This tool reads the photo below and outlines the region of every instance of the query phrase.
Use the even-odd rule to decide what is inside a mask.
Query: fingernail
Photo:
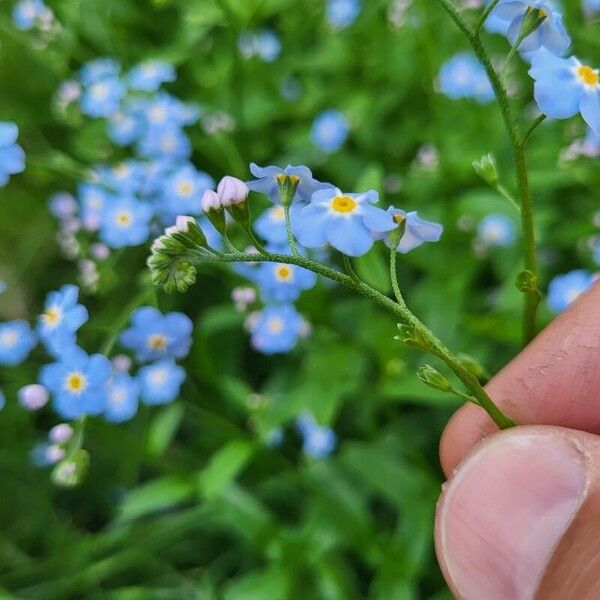
[[[459,468],[447,485],[438,506],[436,548],[441,565],[450,584],[462,600],[528,600],[533,598],[549,559],[579,508],[585,494],[587,480],[585,457],[573,444],[558,433],[534,433],[511,430],[485,442]]]

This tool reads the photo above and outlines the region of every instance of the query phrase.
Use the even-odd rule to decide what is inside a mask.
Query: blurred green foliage
[[[313,335],[288,356],[269,358],[253,353],[229,297],[234,275],[207,269],[187,296],[158,296],[160,308],[185,310],[196,322],[193,352],[185,364],[190,375],[179,403],[159,410],[145,410],[123,427],[92,420],[84,443],[92,458],[87,480],[77,489],[61,490],[28,463],[28,450],[56,420],[47,412],[29,415],[15,404],[15,390],[34,379],[42,354],[17,369],[0,369],[0,385],[9,399],[0,419],[0,597],[8,599],[180,599],[270,600],[287,599],[450,599],[434,559],[431,521],[442,477],[437,461],[437,439],[458,400],[426,388],[414,374],[426,359],[394,342],[395,322],[369,303],[323,283],[302,298],[299,307],[313,325]],[[510,213],[511,208],[472,173],[471,162],[489,150],[495,153],[505,185],[513,188],[509,147],[496,107],[448,100],[435,92],[435,77],[441,63],[466,45],[432,0],[414,0],[400,29],[388,23],[389,0],[368,1],[354,27],[335,33],[323,21],[323,0],[58,0],[50,3],[62,27],[55,39],[13,29],[8,2],[0,5],[0,115],[19,124],[28,170],[0,191],[0,276],[10,287],[0,299],[1,318],[34,317],[48,291],[75,278],[75,266],[58,255],[46,200],[53,191],[75,188],[77,169],[96,162],[119,160],[125,154],[108,143],[102,123],[59,114],[51,104],[56,88],[87,60],[110,55],[128,66],[152,56],[173,61],[179,76],[170,89],[183,100],[199,102],[207,115],[225,111],[235,118],[235,131],[210,136],[199,127],[191,130],[196,165],[217,177],[227,173],[247,178],[247,164],[310,164],[318,177],[348,189],[375,186],[385,200],[446,224],[443,241],[402,258],[401,284],[414,311],[451,347],[472,354],[493,373],[518,351],[521,299],[513,280],[520,269],[519,246],[478,255],[473,252],[474,226],[489,211]],[[545,124],[531,141],[530,162],[542,262],[542,282],[569,268],[592,265],[586,239],[597,231],[591,218],[598,209],[600,173],[593,162],[558,163],[559,151],[584,132],[581,122]],[[145,250],[113,254],[98,294],[83,297],[94,319],[84,330],[83,345],[93,350],[131,293],[132,283],[144,268]],[[304,459],[291,420],[305,409],[336,430],[341,442],[332,458],[318,462]],[[308,133],[314,115],[331,106],[345,112],[353,128],[344,149],[328,159],[311,145]],[[271,26],[282,37],[283,55],[274,64],[243,60],[236,47],[241,29]],[[564,0],[568,21],[579,55],[599,55],[598,24],[584,23],[578,1]],[[357,263],[358,272],[382,290],[388,287],[384,258],[375,251]],[[513,71],[515,101],[526,115],[532,92],[523,63]],[[425,143],[439,150],[438,168],[426,169],[414,158]],[[281,83],[292,76],[300,83],[301,96],[293,103],[281,98]],[[271,450],[264,442],[266,433],[279,424],[287,428],[283,447]],[[499,56],[507,51],[504,39],[486,40]]]

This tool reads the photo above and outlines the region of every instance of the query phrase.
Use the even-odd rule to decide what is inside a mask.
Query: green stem
[[[512,146],[513,160],[515,164],[517,184],[519,189],[521,222],[523,234],[524,254],[524,269],[532,274],[532,279],[535,280],[537,267],[536,254],[536,246],[532,200],[529,189],[528,175],[524,147],[517,126],[515,117],[509,101],[507,92],[492,64],[488,54],[477,34],[473,32],[468,24],[449,0],[436,0],[468,40],[478,58],[483,64],[495,94]],[[535,288],[522,292],[525,294],[523,312],[523,343],[527,344],[535,335],[536,327],[536,313],[540,298],[539,291]]]
[[[402,306],[406,306],[404,299],[399,286],[397,275],[397,254],[396,250],[392,248],[390,251],[390,277],[392,288],[398,304]]]
[[[539,125],[546,119],[546,115],[541,114],[535,119],[527,130],[522,139],[521,144],[523,148],[525,148],[530,138]]]
[[[291,224],[290,213],[290,208],[289,204],[284,202],[282,205],[283,206],[285,222],[288,241],[293,255],[296,256],[300,256],[292,230]]]
[[[344,253],[343,258],[343,262],[346,273],[355,281],[360,281],[360,279],[356,273],[351,262],[350,258],[346,255]]]
[[[236,253],[214,258],[198,255],[197,262],[271,262],[291,264],[305,268],[339,283],[359,293],[389,311],[404,324],[414,328],[425,342],[430,353],[444,361],[469,390],[483,409],[487,412],[500,429],[504,429],[514,426],[514,422],[499,409],[484,390],[476,376],[468,370],[436,336],[410,311],[404,303],[396,302],[363,282],[332,268],[301,256],[270,253],[263,255]]]
[[[511,204],[511,205],[520,215],[521,208],[517,202],[506,188],[502,184],[498,183],[495,187],[496,191]]]

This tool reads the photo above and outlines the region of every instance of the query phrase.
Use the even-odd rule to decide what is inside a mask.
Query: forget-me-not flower
[[[177,161],[186,160],[191,156],[192,149],[190,140],[178,125],[168,124],[163,126],[150,128],[140,139],[137,148],[140,155],[152,159],[168,159],[172,161]]]
[[[24,31],[32,29],[44,15],[48,10],[42,0],[22,0],[13,7],[12,15],[13,23],[17,29]]]
[[[104,410],[106,403],[106,385],[111,373],[111,364],[107,357],[100,354],[87,355],[81,348],[74,346],[62,352],[60,358],[57,362],[44,366],[40,372],[40,382],[53,393],[53,405],[57,413],[65,419],[75,419],[85,415],[98,415]]]
[[[600,133],[600,75],[599,70],[582,63],[574,56],[565,59],[554,55],[543,48],[533,54],[529,74],[535,80],[534,89],[534,96],[537,104],[542,113],[552,118],[559,119],[565,119],[579,113],[594,132]]]
[[[84,86],[88,86],[96,82],[106,78],[116,78],[122,69],[119,63],[113,59],[104,57],[90,61],[83,66],[79,72],[79,79]]]
[[[550,308],[553,312],[558,313],[563,311],[594,283],[595,279],[593,275],[586,270],[578,269],[556,277],[549,283],[547,303]]]
[[[265,29],[260,31],[256,34],[254,42],[256,54],[265,62],[270,63],[275,61],[279,56],[281,52],[281,41],[278,35],[271,30]]]
[[[184,164],[167,176],[164,182],[160,211],[173,218],[179,215],[201,215],[201,200],[205,191],[214,187],[215,181],[206,173],[198,170],[191,164]]]
[[[0,365],[10,366],[14,366],[23,362],[37,343],[37,338],[28,323],[23,320],[15,320],[1,323],[0,324]]]
[[[144,130],[144,125],[138,114],[133,111],[127,110],[119,110],[110,116],[107,129],[109,138],[116,144],[122,146],[129,145],[138,140]]]
[[[117,423],[128,421],[137,413],[140,393],[140,385],[137,380],[126,373],[116,373],[109,380],[106,387],[106,404],[103,415],[108,422]]]
[[[501,0],[491,13],[497,19],[505,21],[509,24],[506,34],[511,44],[515,44],[519,36],[524,19],[527,13],[533,9],[537,9],[544,18],[540,25],[521,42],[519,50],[525,53],[533,52],[543,47],[555,54],[562,54],[567,50],[571,42],[570,38],[564,26],[562,16],[548,0]]]
[[[150,231],[149,224],[153,214],[153,209],[151,205],[131,197],[122,197],[105,208],[101,216],[100,238],[104,243],[113,248],[119,248],[140,245],[148,239]]]
[[[484,67],[472,53],[462,52],[447,60],[441,67],[438,80],[440,92],[452,99],[472,98],[481,103],[491,102],[494,98],[494,93]]]
[[[130,327],[121,334],[120,341],[123,346],[135,352],[137,360],[144,362],[166,357],[183,358],[189,353],[193,323],[185,314],[178,312],[163,314],[153,307],[147,306],[138,309],[132,314]]]
[[[316,274],[308,270],[298,266],[281,263],[263,263],[258,266],[256,274],[256,280],[259,286],[262,299],[265,303],[289,303],[293,302],[300,296],[301,292],[309,289],[315,286],[317,279]]]
[[[318,191],[313,194],[310,204],[298,207],[292,216],[292,228],[300,244],[308,248],[316,248],[328,244],[348,256],[361,256],[367,253],[374,243],[374,235],[389,232],[398,226],[391,214],[372,205],[378,201],[378,193],[372,190],[368,192],[357,194],[347,194],[335,187]]]
[[[158,90],[163,83],[175,81],[176,77],[176,73],[174,67],[170,64],[164,61],[156,60],[148,60],[132,68],[127,77],[128,83],[131,89],[139,91],[154,92]]]
[[[318,190],[322,189],[333,188],[331,184],[320,182],[314,178],[310,169],[303,165],[295,166],[289,165],[284,169],[274,166],[261,167],[254,163],[250,163],[250,171],[256,179],[246,183],[249,189],[256,192],[267,195],[272,202],[280,203],[279,189],[279,185],[287,176],[293,183],[297,184],[296,193],[292,201],[302,200],[306,202],[310,201],[313,193]]]
[[[321,426],[317,423],[312,415],[308,414],[304,414],[297,417],[296,421],[296,425],[302,436],[303,440],[303,452],[308,456],[312,458],[324,458],[330,455],[335,449],[337,439],[335,433],[332,429]]]
[[[516,229],[514,221],[505,215],[500,213],[493,213],[485,217],[480,223],[477,230],[477,237],[484,244],[489,247],[497,246],[498,247],[506,247],[510,246],[514,243],[516,235]]]
[[[81,111],[85,114],[92,117],[109,117],[118,111],[122,100],[125,94],[125,87],[117,77],[105,77],[90,84],[84,91],[80,99],[80,103]]]
[[[404,231],[400,239],[396,249],[400,253],[405,254],[427,242],[438,242],[443,232],[443,226],[437,223],[425,220],[420,218],[417,211],[406,212],[393,206],[389,206],[387,213],[391,215],[394,222],[400,226],[404,224]],[[391,247],[391,241],[390,236],[394,234],[388,233],[385,237],[386,246]]]
[[[78,303],[79,289],[76,285],[65,285],[58,290],[49,293],[46,299],[43,313],[38,317],[37,332],[48,353],[55,357],[59,356],[66,348],[75,345],[76,333],[89,317],[86,307]]]
[[[181,386],[185,379],[186,375],[184,369],[176,364],[172,358],[165,358],[145,366],[140,369],[137,375],[137,379],[140,384],[142,401],[148,405],[156,405],[168,403],[174,401],[178,396]]]
[[[114,198],[102,187],[98,185],[90,183],[82,183],[78,189],[78,199],[80,206],[80,213],[83,226],[90,231],[95,231],[100,227],[101,217],[105,207],[107,207],[113,202]]]
[[[24,171],[25,167],[25,154],[23,149],[16,142],[18,135],[18,127],[13,122],[0,122],[0,187],[5,186],[11,175]]]
[[[337,152],[342,146],[348,137],[349,129],[349,125],[347,120],[341,112],[331,109],[323,112],[317,116],[312,125],[310,134],[312,142],[320,149],[324,152],[329,153]]]
[[[251,345],[259,352],[270,355],[288,352],[294,348],[297,342],[305,322],[292,305],[271,305],[264,308],[258,315],[251,328]]]
[[[279,204],[264,211],[253,223],[253,227],[256,233],[270,244],[281,245],[287,243],[287,231],[285,223],[284,209]]]
[[[338,28],[344,28],[350,26],[356,19],[360,13],[362,8],[360,0],[327,0],[326,13],[327,20],[331,26]]]

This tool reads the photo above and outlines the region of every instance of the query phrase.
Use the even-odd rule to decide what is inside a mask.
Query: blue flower
[[[99,58],[85,64],[81,69],[79,73],[79,79],[84,86],[87,86],[106,78],[114,78],[119,75],[121,68],[120,64],[116,61],[110,58]]]
[[[574,56],[566,59],[555,56],[543,48],[532,55],[530,75],[535,81],[534,88],[534,97],[542,113],[556,119],[563,119],[568,118],[580,112],[584,120],[594,132],[600,133],[600,75],[598,70],[583,64]]]
[[[67,192],[59,192],[51,196],[48,203],[50,213],[58,219],[62,221],[74,217],[77,210],[77,204],[73,196]]]
[[[520,51],[526,53],[533,52],[543,47],[554,54],[563,54],[570,45],[571,41],[563,23],[562,15],[546,0],[500,0],[499,4],[495,7],[491,14],[497,19],[505,21],[509,24],[506,34],[511,44],[516,43],[520,33],[524,18],[527,12],[533,9],[541,10],[541,15],[545,17],[540,26],[523,40],[519,47]]]
[[[595,279],[593,275],[584,270],[573,270],[565,274],[555,277],[549,284],[547,301],[550,308],[553,312],[558,313],[563,311],[594,283]]]
[[[158,127],[151,127],[140,140],[138,146],[138,152],[146,158],[157,159],[167,158],[173,161],[189,160],[192,150],[191,144],[186,134],[176,125],[171,124]]]
[[[311,414],[302,414],[296,420],[296,425],[303,438],[303,452],[308,456],[312,458],[324,458],[330,455],[335,449],[337,439],[334,431],[330,428],[319,426]]]
[[[82,305],[78,303],[79,288],[74,285],[65,285],[57,291],[50,292],[46,298],[44,311],[38,318],[37,332],[48,353],[57,358],[68,347],[75,345],[76,333],[81,326],[89,319],[88,310]]]
[[[164,182],[160,211],[167,216],[169,222],[179,215],[198,215],[202,213],[201,206],[201,200],[205,191],[215,186],[215,181],[206,173],[196,170],[192,164],[184,164],[167,177]]]
[[[125,94],[125,88],[118,78],[114,77],[106,77],[90,84],[84,91],[80,99],[80,103],[81,111],[85,114],[92,117],[109,117],[114,114],[119,110],[121,101]]]
[[[128,75],[128,82],[131,89],[141,91],[156,92],[164,82],[173,82],[176,78],[176,72],[172,65],[164,61],[156,60],[148,60],[132,68]]]
[[[338,28],[344,28],[350,26],[356,19],[362,10],[362,6],[360,0],[328,0],[326,12],[327,20],[331,26]]]
[[[183,358],[189,353],[193,323],[185,314],[178,312],[172,312],[165,314],[150,306],[138,308],[132,315],[131,320],[132,325],[121,334],[120,341],[123,346],[135,352],[137,360],[144,362],[166,357]]]
[[[443,226],[437,223],[425,220],[419,217],[417,211],[406,212],[391,205],[387,211],[392,217],[395,223],[399,224],[403,223],[405,228],[396,250],[401,253],[405,254],[427,242],[438,242],[441,238],[443,231]],[[385,241],[387,246],[391,248],[390,234],[386,234]]]
[[[507,21],[496,16],[493,10],[486,20],[485,24],[485,28],[488,32],[497,34],[506,35],[510,26],[510,22]],[[492,0],[485,0],[485,6],[488,6]]]
[[[343,114],[336,110],[326,110],[316,117],[311,128],[311,138],[313,142],[318,148],[327,153],[333,153],[338,151],[347,139],[349,130],[349,124]]]
[[[140,103],[139,108],[141,114],[150,128],[167,126],[180,127],[194,123],[198,119],[199,115],[198,109],[190,105],[185,104],[178,99],[165,92],[162,92],[149,99]]]
[[[494,92],[483,66],[474,55],[468,52],[464,52],[456,55],[442,65],[439,75],[439,88],[442,93],[452,99],[471,98],[481,103],[486,103],[494,100]]]
[[[600,12],[600,0],[583,0],[582,5],[583,9],[586,14],[591,14],[596,12]]]
[[[203,215],[198,219],[198,223],[207,240],[209,247],[219,250],[223,247],[223,239],[221,235],[212,223],[207,217]]]
[[[260,287],[261,297],[265,303],[279,303],[283,304],[293,302],[300,296],[301,292],[311,288],[315,286],[317,278],[313,272],[298,266],[281,263],[261,263],[257,269],[256,274],[256,280]]]
[[[119,423],[130,420],[137,413],[140,391],[140,385],[138,381],[126,373],[119,373],[113,375],[108,382],[106,390],[106,404],[103,415],[108,422]]]
[[[106,385],[111,374],[111,363],[106,357],[100,354],[87,355],[81,348],[75,346],[64,351],[57,362],[45,366],[41,369],[39,381],[52,392],[54,408],[59,415],[66,419],[76,419],[85,415],[98,415],[104,410],[106,403]]]
[[[139,139],[144,130],[144,123],[134,111],[123,110],[116,112],[110,116],[108,126],[108,136],[116,145],[125,146],[131,144]]]
[[[311,203],[305,206],[300,206],[291,214],[293,230],[300,244],[308,248],[317,248],[328,243],[341,252],[350,256],[361,256],[367,253],[374,243],[374,235],[390,231],[398,227],[392,215],[372,205],[378,201],[378,193],[373,191],[357,194],[347,194],[336,188],[316,191],[312,197]]]
[[[25,154],[22,148],[16,142],[18,135],[18,128],[13,122],[0,122],[0,187],[3,187],[8,182],[10,175],[16,174],[22,172],[25,168]]]
[[[486,245],[490,247],[494,246],[505,247],[510,246],[515,242],[516,230],[513,220],[502,214],[489,214],[480,223],[478,227],[478,239]]]
[[[249,169],[256,179],[246,183],[249,189],[258,193],[264,194],[268,196],[270,200],[276,203],[280,203],[279,190],[279,184],[287,175],[292,181],[297,182],[296,194],[293,201],[303,200],[308,202],[315,191],[323,189],[334,188],[331,184],[321,182],[313,178],[311,170],[307,167],[302,165],[298,166],[293,166],[289,165],[284,169],[274,166],[261,167],[252,162]]]
[[[153,210],[151,205],[132,198],[125,197],[117,200],[105,208],[101,217],[100,238],[104,243],[113,248],[119,248],[139,245],[145,242],[149,236],[149,223],[153,215]]]
[[[0,365],[11,366],[18,365],[24,361],[35,346],[37,342],[36,336],[27,322],[23,320],[14,320],[8,322],[0,323]]]
[[[259,352],[270,355],[288,352],[294,348],[304,326],[304,321],[292,305],[273,305],[266,307],[261,311],[251,329],[251,345]]]
[[[256,233],[270,244],[280,245],[287,243],[287,231],[285,223],[284,211],[282,206],[274,206],[264,211],[259,218],[253,222],[253,226]]]
[[[155,405],[168,403],[173,401],[177,398],[181,386],[185,379],[186,375],[184,369],[176,364],[173,359],[166,358],[141,368],[137,374],[137,378],[141,387],[141,398],[144,403],[150,405]]]
[[[266,29],[259,32],[258,33],[255,38],[255,49],[258,56],[265,62],[270,63],[275,61],[279,56],[281,52],[281,41],[275,32]]]
[[[131,195],[139,193],[143,186],[146,168],[144,163],[134,160],[126,160],[111,167],[101,166],[96,168],[95,173],[100,182],[117,193],[123,195]]]
[[[87,183],[82,183],[78,189],[78,198],[80,205],[81,218],[85,228],[91,231],[97,230],[100,226],[102,213],[105,207],[109,207],[109,201],[112,202],[113,198],[106,190],[98,185]]]
[[[144,163],[144,175],[141,186],[140,194],[143,196],[157,196],[162,193],[165,179],[173,172],[174,165],[171,160],[162,158],[158,160],[152,160]]]
[[[13,22],[16,28],[23,31],[32,29],[43,16],[48,9],[41,0],[22,0],[15,5],[12,12],[12,16]]]

